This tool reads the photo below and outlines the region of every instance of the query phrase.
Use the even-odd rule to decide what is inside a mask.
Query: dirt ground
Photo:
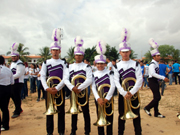
[[[141,116],[142,132],[143,135],[180,135],[180,120],[176,117],[176,113],[180,110],[180,90],[179,85],[168,85],[167,83],[167,88],[165,89],[164,96],[162,96],[159,107],[161,113],[167,117],[163,119],[161,118],[156,118],[153,116],[149,116],[143,111],[144,106],[148,104],[152,99],[152,94],[150,89],[144,88],[140,90],[141,104],[141,108],[140,112]],[[2,135],[46,135],[46,117],[43,113],[45,112],[45,101],[36,102],[37,97],[37,93],[33,94],[29,94],[29,96],[24,100],[22,102],[23,113],[18,118],[14,119],[10,119],[10,130],[2,132]],[[96,111],[93,94],[91,93],[89,104],[90,109],[91,123],[91,135],[97,135],[97,128],[93,124],[97,119],[96,115]],[[113,131],[114,135],[118,134],[118,97],[114,97],[115,102],[114,107],[115,108],[114,113]],[[78,126],[77,135],[84,135],[84,122],[83,115],[79,113],[78,118]],[[134,129],[132,120],[127,120],[125,128],[125,135],[134,135]],[[69,135],[71,131],[71,115],[67,114],[65,116],[66,121],[65,122],[65,135]],[[54,135],[58,135],[57,128],[57,115],[54,115]],[[14,105],[11,99],[9,106],[10,116],[14,110]],[[65,101],[65,106],[66,112],[69,108],[69,99]],[[153,108],[151,111],[153,115]]]

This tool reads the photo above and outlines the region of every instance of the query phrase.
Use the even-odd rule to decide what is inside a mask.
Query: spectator
[[[108,61],[107,68],[108,69],[111,71],[112,69],[112,65],[113,67],[111,60],[110,62],[110,58],[108,56],[106,59],[107,63]]]
[[[97,69],[95,62],[96,61],[93,61],[93,65],[91,66],[92,68],[92,72],[95,72]]]
[[[160,60],[159,65],[159,74],[165,77],[166,77],[166,73],[168,70],[167,66],[165,65],[163,60]],[[165,87],[166,87],[165,82],[164,80],[159,80],[162,82],[161,87],[161,95],[163,96],[164,91]]]
[[[169,85],[172,85],[172,67],[171,62],[169,62],[168,69],[168,75],[169,81],[170,79]]]
[[[35,64],[31,64],[31,67],[29,71],[30,79],[31,80],[30,83],[31,81],[30,87],[31,93],[37,92],[36,91],[36,86],[35,82],[37,75],[37,70]]]
[[[179,62],[178,64],[176,60],[175,62],[172,66],[175,79],[175,83],[177,86],[177,78],[178,76],[179,83],[180,85],[180,75],[179,77],[180,69],[180,65]]]
[[[145,69],[144,74],[144,79],[143,77],[144,81],[144,86],[145,88],[147,84],[147,88],[149,88],[148,82],[149,70],[149,65],[148,67],[147,62],[144,62],[144,71]]]
[[[21,100],[24,99],[26,99],[24,98],[28,96],[27,80],[28,82],[29,76],[29,70],[27,62],[24,62],[25,68],[24,81],[24,82],[21,93]]]
[[[43,99],[41,100],[45,99],[45,92],[41,82],[41,76],[40,78],[41,74],[41,70],[42,64],[39,64],[39,70],[40,70],[37,76],[38,77],[37,80],[38,96],[37,101],[38,103],[40,100],[41,92],[41,90],[43,94],[41,99]]]
[[[144,80],[145,68],[143,62],[144,61],[140,61],[141,70],[143,78],[143,84],[142,82],[141,91],[143,88]]]

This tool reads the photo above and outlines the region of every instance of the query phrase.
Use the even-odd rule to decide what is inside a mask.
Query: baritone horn
[[[82,89],[81,93],[78,94],[73,91],[71,93],[70,104],[70,108],[67,112],[67,113],[72,114],[77,114],[82,112],[79,110],[78,105],[81,106],[85,106],[88,102],[88,88],[87,88],[83,90]],[[79,79],[83,79],[86,80],[86,77],[82,75],[76,75],[72,77],[71,82],[72,85],[77,86],[79,86],[81,83],[80,84]],[[83,98],[86,97],[86,101],[84,103],[80,103],[78,100],[79,98]],[[75,81],[77,84],[75,85]]]
[[[59,91],[55,94],[56,95],[50,94],[48,91],[47,94],[46,106],[46,110],[45,114],[48,115],[53,115],[59,112],[59,110],[58,112],[55,108],[55,106],[61,106],[63,103],[63,99],[64,99],[63,95],[63,91],[61,90]],[[56,86],[58,84],[54,84],[53,81],[54,80],[59,80],[57,81],[61,82],[61,79],[59,77],[53,76],[51,77],[49,77],[47,81],[47,84],[49,88],[52,88]],[[56,99],[60,97],[61,95],[61,101],[58,105],[55,101]]]
[[[98,105],[98,119],[93,125],[100,127],[107,126],[111,124],[110,122],[106,120],[105,116],[111,116],[113,114],[114,110],[113,97],[112,97],[110,101],[108,101],[105,105],[101,106],[97,103]],[[107,94],[107,92],[104,93],[104,87],[109,87],[110,89],[110,85],[108,84],[103,84],[99,86],[98,89],[98,96],[99,94],[100,98],[105,99],[105,97]],[[111,104],[112,108],[111,114],[110,112],[109,115],[106,111],[106,108],[110,106]]]
[[[138,109],[140,106],[140,101],[139,90],[137,93],[133,95],[131,99],[125,99],[124,97],[124,115],[120,118],[123,120],[134,119],[138,117],[139,116],[133,113],[131,108],[136,109]],[[122,86],[125,91],[130,91],[133,87],[134,86],[129,86],[129,81],[134,81],[132,82],[136,83],[136,79],[132,77],[127,77],[129,78],[124,79],[122,83]],[[133,101],[137,98],[138,98],[138,102],[139,102],[137,106],[133,106],[132,104],[132,100]]]

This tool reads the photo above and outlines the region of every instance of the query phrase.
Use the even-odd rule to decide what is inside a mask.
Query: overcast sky
[[[45,46],[49,46],[52,42],[51,35],[54,28],[62,28],[64,37],[62,41],[62,57],[66,56],[66,53],[69,47],[74,46],[74,38],[78,35],[84,38],[84,48],[91,47],[96,44],[98,39],[102,39],[111,46],[116,46],[117,50],[121,42],[120,35],[122,28],[128,28],[131,32],[131,36],[129,42],[131,44],[131,48],[138,54],[138,59],[145,54],[150,48],[148,41],[151,36],[160,45],[165,44],[174,45],[175,49],[180,49],[180,7],[179,9],[180,0],[0,0],[0,54],[6,54],[10,49],[14,42],[18,42],[22,43],[29,48],[29,52],[32,54],[39,54],[39,49]]]

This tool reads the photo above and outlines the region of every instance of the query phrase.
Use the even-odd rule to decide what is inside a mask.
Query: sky
[[[40,47],[49,46],[53,41],[51,38],[52,32],[54,28],[63,28],[63,39],[61,42],[61,56],[63,57],[67,56],[67,52],[70,47],[74,45],[74,38],[77,36],[81,36],[84,41],[83,47],[86,48],[94,46],[99,39],[103,40],[111,46],[115,46],[118,51],[121,40],[121,32],[124,27],[130,30],[131,34],[129,41],[131,47],[140,58],[150,49],[150,45],[148,43],[149,38],[153,38],[160,45],[168,44],[169,45],[173,45],[176,49],[180,49],[180,10],[179,6],[180,2],[179,0],[12,0],[0,0],[0,54],[6,54],[10,49],[14,42],[23,43],[29,50],[30,54],[39,54]]]

